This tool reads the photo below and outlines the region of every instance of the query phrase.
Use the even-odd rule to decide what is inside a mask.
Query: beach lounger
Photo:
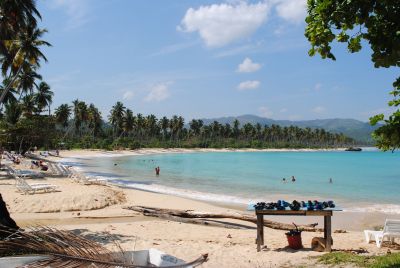
[[[107,180],[102,178],[89,177],[79,172],[72,168],[68,170],[70,170],[72,175],[70,176],[73,181],[85,184],[104,184],[104,186],[107,182]]]
[[[56,191],[57,186],[49,184],[43,183],[28,184],[23,178],[17,177],[16,178],[16,186],[18,190],[26,194],[35,194],[35,193],[40,191],[47,192],[52,192]]]
[[[17,170],[13,168],[10,166],[6,166],[8,170],[9,175],[22,177],[25,178],[42,178],[45,176],[41,173],[29,170]]]
[[[396,238],[400,238],[400,220],[386,219],[386,220],[383,231],[364,230],[364,232],[367,243],[369,243],[372,238],[376,241],[376,244],[378,248],[380,248],[385,238],[386,238],[392,242],[394,242],[395,237]]]

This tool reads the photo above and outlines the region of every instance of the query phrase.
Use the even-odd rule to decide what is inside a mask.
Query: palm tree
[[[49,117],[51,113],[50,109],[50,106],[52,102],[52,98],[54,94],[51,90],[49,85],[45,82],[41,82],[38,87],[37,92],[35,95],[35,100],[36,100],[39,112],[39,113],[43,111],[43,110],[46,106],[48,107],[49,115]]]
[[[118,101],[112,108],[110,112],[109,119],[109,121],[113,127],[114,134],[115,136],[119,136],[120,135],[122,130],[123,130],[123,121],[125,110],[123,103]]]
[[[35,17],[42,18],[39,12],[36,8],[36,0],[2,0],[0,3],[0,34],[1,40],[11,40],[17,33],[21,31],[29,25],[36,27],[37,22]]]
[[[165,140],[167,135],[167,131],[169,127],[169,121],[167,117],[165,116],[159,121],[160,127],[162,130],[163,135],[163,139]]]
[[[123,128],[124,132],[128,134],[128,135],[133,131],[135,123],[135,118],[133,115],[133,114],[132,110],[128,109],[126,109],[123,120]]]
[[[74,108],[73,106],[74,118],[75,133],[81,134],[81,128],[84,122],[85,123],[86,123],[88,119],[87,109],[87,105],[84,101],[80,101],[77,99],[73,101]]]
[[[3,103],[4,98],[7,93],[9,89],[14,83],[18,77],[24,66],[28,63],[36,67],[40,67],[40,60],[42,59],[47,62],[47,59],[43,53],[38,49],[42,46],[51,46],[51,44],[41,39],[42,35],[48,31],[44,29],[38,29],[32,25],[28,25],[23,31],[18,33],[16,40],[8,40],[2,41],[9,55],[1,58],[2,69],[3,75],[6,75],[8,70],[10,70],[10,77],[12,77],[9,85],[5,89],[0,97],[0,103]]]
[[[91,131],[92,131],[93,137],[97,136],[101,129],[102,121],[100,112],[94,104],[90,104],[87,113],[88,111],[88,126]]]
[[[13,102],[17,100],[15,96],[16,92],[17,94],[15,87],[11,87],[5,96],[4,101],[6,103],[8,103]],[[2,85],[0,85],[0,94],[1,94],[10,82],[9,79],[4,79]]]
[[[30,95],[25,95],[22,99],[22,110],[25,117],[29,117],[33,115],[34,112],[35,114],[37,110],[38,110],[36,106],[35,96],[32,94],[28,94]]]
[[[61,124],[64,128],[68,127],[68,121],[71,115],[71,107],[67,104],[61,104],[55,111],[55,118],[57,123]]]
[[[25,65],[28,66],[23,68],[22,69],[16,81],[20,95],[21,97],[23,93],[27,94],[28,93],[32,94],[33,92],[33,87],[39,88],[35,81],[36,80],[42,80],[42,76],[35,72],[35,70],[34,66],[29,65]]]
[[[15,102],[10,102],[5,104],[5,111],[4,118],[7,123],[14,125],[17,123],[22,113],[21,105],[18,102],[14,101]]]

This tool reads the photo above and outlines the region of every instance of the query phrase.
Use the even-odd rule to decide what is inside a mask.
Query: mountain
[[[291,125],[300,127],[302,128],[309,127],[313,129],[318,128],[322,128],[330,132],[337,133],[342,133],[357,140],[357,141],[369,143],[372,142],[371,134],[378,126],[372,126],[368,123],[353,119],[325,119],[305,120],[301,121],[279,120],[275,120],[267,118],[257,116],[253,115],[242,115],[235,117],[226,117],[207,119],[202,119],[205,125],[212,123],[213,121],[217,121],[222,124],[233,124],[234,119],[238,119],[241,125],[248,123],[254,124],[259,123],[262,125],[270,125],[274,124],[282,126],[282,127]]]

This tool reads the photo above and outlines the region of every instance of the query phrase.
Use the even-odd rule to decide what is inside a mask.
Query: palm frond
[[[141,268],[154,267],[152,266],[139,266],[134,264],[134,260],[128,262],[122,249],[118,243],[119,253],[112,252],[97,242],[92,241],[68,231],[47,227],[30,227],[28,230],[10,231],[7,240],[0,241],[0,254],[6,253],[16,255],[25,255],[30,254],[45,255],[49,258],[33,262],[26,266],[30,268],[45,267],[66,267],[70,268],[87,267],[96,267],[103,268],[114,267]],[[185,265],[171,266],[169,267],[183,267],[199,265],[207,260],[207,255],[204,255],[194,261]]]

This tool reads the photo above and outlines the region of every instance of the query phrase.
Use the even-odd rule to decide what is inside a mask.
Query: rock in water
[[[6,206],[6,203],[4,202],[2,197],[0,193],[0,239],[3,239],[9,236],[9,232],[7,231],[14,230],[18,230],[19,228],[14,220],[11,218]]]

